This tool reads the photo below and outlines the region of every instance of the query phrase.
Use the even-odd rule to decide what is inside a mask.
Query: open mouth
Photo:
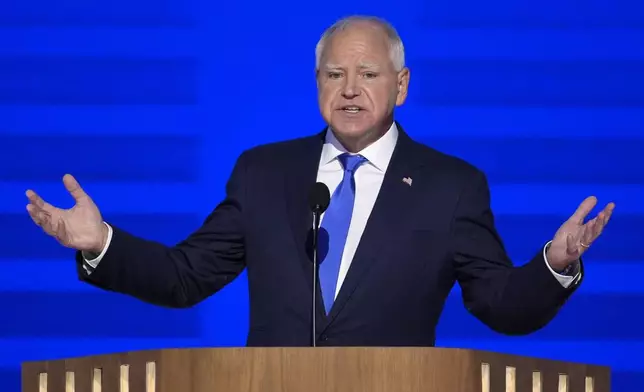
[[[343,106],[341,109],[343,112],[351,114],[356,114],[363,110],[361,107],[353,105],[346,105],[348,106]]]

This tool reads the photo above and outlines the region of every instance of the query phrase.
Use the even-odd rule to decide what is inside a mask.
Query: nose
[[[341,93],[344,99],[350,99],[354,98],[360,94],[359,92],[360,90],[357,84],[357,79],[355,75],[347,75]]]

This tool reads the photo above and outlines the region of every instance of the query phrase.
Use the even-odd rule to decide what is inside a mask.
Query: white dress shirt
[[[368,160],[355,170],[355,181],[356,189],[354,209],[341,262],[336,291],[337,295],[346,276],[381,187],[386,171],[391,159],[398,137],[398,129],[394,123],[385,135],[358,153]],[[332,132],[327,132],[320,159],[317,177],[317,181],[324,183],[332,194],[342,180],[344,171],[338,157],[347,151],[336,138]],[[579,276],[578,267],[575,276],[562,275],[555,272],[548,263],[546,257],[546,251],[550,242],[543,248],[543,256],[547,266],[562,286],[569,287]],[[106,223],[108,230],[108,238],[104,249],[96,258],[89,260],[85,254],[85,260],[91,267],[96,268],[106,252],[110,244],[113,232],[111,227]],[[90,274],[90,269],[84,266],[86,271]],[[325,219],[323,213],[321,220]]]
[[[337,295],[346,276],[371,212],[373,208],[394,150],[398,135],[398,131],[394,123],[387,133],[375,142],[358,153],[368,160],[355,170],[355,204],[341,261],[335,295]],[[338,158],[342,154],[347,152],[331,131],[328,131],[321,155],[318,172],[317,181],[324,183],[332,194],[343,179],[344,169]],[[321,224],[324,219],[324,213],[321,218]]]

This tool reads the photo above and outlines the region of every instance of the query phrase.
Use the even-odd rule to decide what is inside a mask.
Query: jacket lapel
[[[397,143],[374,206],[347,274],[329,315],[329,322],[332,322],[345,305],[359,284],[364,281],[365,277],[374,264],[379,261],[380,248],[383,244],[383,239],[399,234],[413,212],[405,208],[412,195],[412,187],[402,180],[408,177],[412,178],[416,169],[421,166],[420,162],[415,161],[417,147],[397,123],[399,130],[399,135]]]
[[[317,179],[317,173],[324,140],[325,131],[315,136],[303,139],[303,144],[288,161],[291,166],[284,171],[285,191],[285,199],[287,215],[291,228],[297,252],[299,264],[309,291],[312,297],[313,281],[312,237],[313,217],[308,202],[309,192]],[[322,323],[326,318],[319,288],[317,287],[317,312],[321,317],[316,318]]]

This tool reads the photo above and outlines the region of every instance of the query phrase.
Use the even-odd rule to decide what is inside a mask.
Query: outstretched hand
[[[579,206],[575,212],[557,231],[547,252],[547,260],[551,267],[556,271],[561,271],[579,259],[581,256],[601,234],[609,220],[615,207],[615,203],[610,203],[594,218],[584,223],[584,220],[597,203],[597,199],[591,196],[585,199]]]
[[[26,195],[30,202],[26,208],[33,221],[47,233],[64,246],[79,250],[100,253],[105,245],[107,238],[107,227],[103,224],[101,213],[91,198],[87,195],[73,176],[68,174],[63,177],[64,186],[75,200],[75,205],[69,209],[60,209],[46,202],[32,190],[27,190]]]

